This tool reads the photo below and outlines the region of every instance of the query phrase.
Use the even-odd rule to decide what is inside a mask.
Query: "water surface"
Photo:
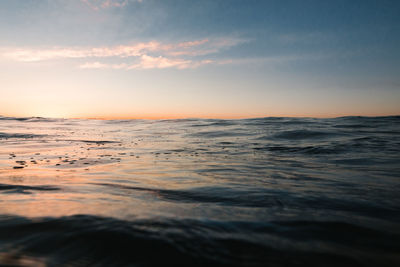
[[[70,265],[79,266],[157,265],[174,264],[197,265],[215,264],[233,266],[398,266],[400,262],[400,116],[386,117],[346,117],[331,119],[293,118],[268,118],[237,120],[186,119],[182,120],[79,120],[0,117],[0,265],[41,266]]]

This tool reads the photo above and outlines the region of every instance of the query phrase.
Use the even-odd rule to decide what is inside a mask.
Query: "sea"
[[[272,117],[232,120],[208,119],[138,120],[54,119],[36,117],[19,118],[0,116],[0,266],[371,266],[400,266],[400,116],[376,117],[303,118]]]

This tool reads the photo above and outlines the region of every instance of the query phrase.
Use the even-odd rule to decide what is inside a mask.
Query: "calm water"
[[[211,120],[197,119],[152,121],[144,120],[109,121],[87,120],[58,120],[39,118],[14,118],[0,117],[0,264],[30,266],[120,266],[131,265],[140,266],[173,264],[198,265],[210,264],[248,266],[400,266],[400,117],[347,117],[332,119],[290,118],[269,118],[238,120]]]

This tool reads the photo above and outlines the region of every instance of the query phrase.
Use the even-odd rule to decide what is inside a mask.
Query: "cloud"
[[[217,53],[224,49],[228,49],[235,46],[248,42],[249,40],[239,38],[225,37],[224,38],[206,39],[193,42],[189,42],[181,43],[174,49],[168,49],[167,54],[171,56],[202,56]]]
[[[246,58],[225,59],[215,60],[188,60],[173,58],[161,57],[163,56],[154,57],[143,54],[137,62],[129,64],[124,63],[122,64],[112,64],[97,62],[86,62],[78,67],[82,69],[119,69],[130,70],[134,69],[138,70],[149,69],[163,69],[167,68],[184,69],[192,69],[206,65],[242,65],[255,66],[259,65],[275,67],[280,65],[298,61],[320,60],[326,58],[326,56],[313,54],[303,55],[287,55],[266,57]]]
[[[83,69],[102,69],[106,68],[119,69],[150,69],[155,68],[159,69],[168,68],[174,68],[181,69],[192,68],[207,64],[214,61],[207,59],[198,60],[198,57],[202,57],[213,54],[240,44],[246,42],[246,40],[235,38],[223,37],[225,38],[207,38],[175,43],[164,43],[156,41],[134,43],[129,45],[123,45],[104,47],[57,47],[41,49],[17,48],[12,48],[2,49],[2,56],[9,59],[21,62],[35,62],[66,59],[81,59],[92,60],[98,58],[105,59],[110,58],[113,62],[122,61],[125,63],[116,64],[101,63],[97,61],[91,63],[89,62],[78,66]],[[127,65],[127,60],[135,63]]]
[[[142,0],[80,0],[92,9],[97,11],[101,9],[114,8],[116,7],[121,8],[127,5],[128,5],[129,2],[136,2],[141,3],[144,1]]]
[[[140,63],[136,66],[135,65],[130,67],[131,69],[140,68],[146,69],[159,68],[165,68],[176,67],[174,68],[182,69],[186,68],[190,66],[191,62],[190,60],[176,59],[170,59],[162,56],[154,57],[146,55],[142,55]]]
[[[155,54],[158,56],[168,56],[172,57],[183,56],[191,56],[191,57],[207,55],[220,52],[221,50],[230,48],[244,42],[242,39],[226,38],[219,38],[217,39],[206,39],[184,42],[168,44],[161,43],[156,41],[144,42],[128,45],[124,45],[109,47],[94,47],[90,48],[78,47],[59,47],[47,49],[28,49],[24,48],[8,49],[1,54],[5,57],[16,61],[29,62],[68,58],[92,58],[115,57],[123,58],[130,57],[138,57],[150,54]]]
[[[128,65],[124,63],[120,64],[108,64],[97,62],[87,62],[87,63],[80,65],[79,68],[84,69],[109,69],[107,68],[116,69],[127,69]]]
[[[4,57],[13,60],[23,62],[35,62],[55,60],[70,59],[87,62],[81,63],[77,66],[82,69],[110,69],[121,70],[144,69],[164,69],[168,68],[183,69],[195,68],[206,65],[269,65],[274,66],[300,60],[318,60],[323,59],[326,55],[311,54],[307,55],[279,55],[268,57],[242,58],[228,58],[222,59],[219,57],[208,58],[206,57],[249,41],[244,39],[224,37],[225,38],[208,38],[183,42],[173,43],[164,43],[156,41],[144,42],[136,43],[128,45],[123,45],[104,47],[59,47],[43,49],[13,48],[4,48],[0,54]]]
[[[163,57],[162,56],[154,57],[146,55],[142,55],[137,63],[129,64],[124,63],[120,64],[110,64],[98,62],[87,62],[79,66],[79,68],[84,69],[123,69],[127,70],[138,69],[161,69],[170,68],[183,69],[196,68],[203,65],[215,62],[211,60],[203,60],[197,61],[180,59]]]
[[[79,67],[83,69],[100,69],[107,68],[107,64],[105,64],[98,62],[88,62],[86,63],[79,66]]]
[[[78,47],[74,48],[65,48],[35,49],[14,49],[4,52],[3,56],[17,61],[28,62],[40,61],[56,59],[71,58],[87,58],[110,57],[120,57],[120,58],[140,56],[146,53],[156,51],[163,51],[160,43],[156,42],[148,42],[146,43],[139,43],[131,45],[125,45],[110,47],[104,47],[82,48]]]

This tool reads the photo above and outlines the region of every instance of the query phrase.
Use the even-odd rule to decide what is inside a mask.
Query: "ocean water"
[[[232,266],[400,266],[400,116],[385,117],[345,117],[330,119],[298,118],[266,118],[235,120],[188,119],[176,120],[92,120],[0,117],[0,265],[17,266],[139,266],[170,265],[200,266],[209,265]]]

